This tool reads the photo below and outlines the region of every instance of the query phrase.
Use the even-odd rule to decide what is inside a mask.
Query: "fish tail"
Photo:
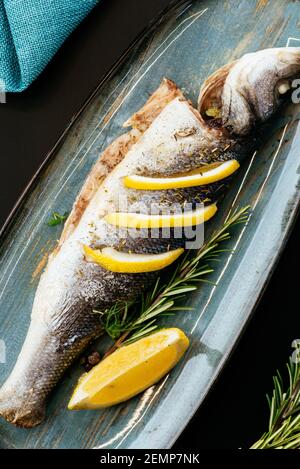
[[[82,352],[90,342],[100,335],[101,331],[100,326],[92,330],[87,327],[82,329],[79,333],[71,335],[69,330],[59,332],[49,329],[46,325],[43,329],[37,328],[36,323],[32,323],[17,362],[11,374],[0,390],[0,415],[13,424],[20,427],[29,428],[35,427],[44,420],[47,398],[65,371],[70,365]]]
[[[34,395],[30,393],[30,391],[20,396],[16,393],[13,387],[7,386],[9,387],[4,386],[0,391],[0,415],[9,422],[23,428],[31,428],[36,426],[44,420],[46,411],[46,401],[36,400],[34,399]]]

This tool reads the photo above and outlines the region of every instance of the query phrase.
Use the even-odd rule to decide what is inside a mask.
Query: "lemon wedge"
[[[106,247],[101,250],[95,250],[85,245],[83,245],[84,252],[87,260],[98,264],[110,271],[122,273],[138,273],[155,271],[163,269],[172,263],[184,252],[184,248],[180,248],[162,253],[158,254],[140,254],[120,252],[111,247]]]
[[[186,211],[179,213],[157,215],[153,215],[136,213],[118,212],[107,214],[104,218],[107,223],[121,227],[141,229],[144,228],[148,229],[155,228],[180,227],[193,226],[203,223],[211,218],[217,212],[217,207],[215,203],[192,211]]]
[[[199,169],[195,174],[194,170],[192,173],[181,176],[174,177],[156,178],[147,177],[136,175],[129,175],[124,178],[125,187],[143,190],[156,190],[180,188],[199,186],[208,184],[219,181],[233,174],[240,166],[237,160],[230,160],[208,170],[204,170]]]
[[[184,332],[177,328],[168,328],[159,331],[130,344],[120,348],[104,359],[89,372],[81,377],[68,405],[68,409],[72,410],[87,409],[96,409],[111,406],[127,400],[143,391],[157,382],[175,366],[183,355],[189,345],[189,341]]]

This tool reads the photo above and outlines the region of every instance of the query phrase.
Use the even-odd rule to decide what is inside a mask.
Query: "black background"
[[[21,94],[7,95],[7,104],[0,104],[1,155],[0,160],[0,225],[4,222],[25,186],[66,127],[108,70],[134,39],[160,10],[168,4],[168,0],[102,0],[92,13],[69,38],[46,69],[31,87]],[[298,303],[299,279],[299,243],[300,225],[298,221],[276,270],[242,338],[218,381],[193,419],[175,445],[175,449],[234,448],[247,448],[267,428],[268,412],[265,394],[272,390],[272,376],[278,367],[284,371],[285,362],[292,351],[291,342],[300,336],[300,315]]]

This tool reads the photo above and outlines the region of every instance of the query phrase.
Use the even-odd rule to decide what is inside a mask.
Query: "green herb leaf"
[[[272,396],[267,396],[270,410],[269,425],[268,429],[257,442],[250,447],[253,449],[300,449],[300,363],[293,361],[291,357],[287,366],[288,376],[287,391],[284,391],[284,381],[279,371],[273,378],[274,387]],[[299,358],[300,344],[297,342],[294,354]]]
[[[68,213],[66,212],[62,215],[57,212],[53,212],[50,219],[49,220],[47,224],[49,225],[47,226],[55,226],[59,224],[60,224],[65,221],[68,216]]]
[[[157,328],[156,322],[161,317],[169,314],[173,311],[189,310],[190,308],[182,307],[178,302],[188,294],[198,288],[200,282],[212,282],[202,277],[214,272],[207,264],[207,260],[219,255],[225,250],[219,248],[220,243],[227,241],[230,237],[229,230],[235,225],[242,223],[246,223],[248,219],[249,206],[248,206],[238,210],[238,209],[229,214],[221,228],[212,234],[211,238],[197,251],[187,252],[182,259],[177,265],[169,281],[161,277],[158,278],[152,290],[146,294],[141,296],[137,302],[131,303],[117,303],[107,310],[100,313],[102,322],[105,330],[116,343],[105,353],[108,355],[122,344],[132,342],[145,335]]]

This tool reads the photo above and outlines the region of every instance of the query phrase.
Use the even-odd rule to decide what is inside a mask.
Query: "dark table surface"
[[[61,134],[104,75],[134,39],[170,0],[102,0],[92,13],[69,38],[46,69],[31,87],[21,94],[7,95],[7,104],[0,104],[1,153],[0,160],[0,225],[4,222],[20,194]],[[272,390],[272,376],[278,367],[283,370],[288,357],[292,353],[291,342],[300,336],[300,318],[298,302],[298,272],[300,221],[298,221],[270,282],[246,330],[222,374],[193,419],[175,445],[176,449],[235,448],[246,448],[267,428],[268,412],[265,394]]]

